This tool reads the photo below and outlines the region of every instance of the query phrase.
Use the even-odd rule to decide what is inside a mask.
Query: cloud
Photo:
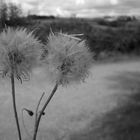
[[[40,5],[40,1],[36,0],[30,0],[32,1],[27,0],[29,1],[24,1],[22,2],[33,6],[35,6]]]
[[[140,0],[124,0],[120,3],[124,6],[126,6],[132,8],[140,8]]]
[[[79,16],[95,16],[107,14],[116,14],[138,13],[140,10],[139,11],[140,4],[140,0],[19,0],[10,0],[8,1],[13,1],[19,4],[24,8],[22,9],[26,9],[26,11],[30,10],[32,14],[46,14],[68,16],[72,14],[76,14]]]
[[[116,5],[120,2],[117,0],[111,0],[111,4],[114,5]]]
[[[84,10],[77,11],[77,16],[80,17],[90,17],[88,18],[98,16],[102,16],[102,12],[101,14],[98,10],[94,9],[89,10],[87,9],[82,9]]]
[[[70,4],[66,6],[62,5],[63,8],[66,9],[70,10],[71,8],[71,10],[78,9],[91,9],[101,7],[111,6],[116,5],[120,2],[117,0],[83,0],[81,1],[77,0],[76,4],[75,5],[71,4]]]

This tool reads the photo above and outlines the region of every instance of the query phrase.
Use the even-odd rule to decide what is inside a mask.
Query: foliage
[[[20,18],[14,22],[11,21],[7,22],[7,25],[17,27],[15,26],[20,26],[27,27],[30,31],[35,30],[35,35],[44,43],[48,42],[47,41],[46,36],[48,36],[51,31],[56,32],[63,31],[61,32],[66,32],[70,34],[82,34],[84,35],[79,38],[86,40],[89,47],[94,56],[98,59],[102,53],[102,52],[108,55],[113,54],[111,55],[112,57],[115,53],[118,54],[139,54],[140,52],[139,46],[140,44],[139,33],[140,35],[140,22],[134,17],[128,17],[122,16],[110,21],[105,19],[106,18],[89,19],[71,18],[58,18],[56,17],[52,19],[49,18],[45,20],[43,16],[42,15],[43,19],[42,20],[29,18],[30,17],[24,18]],[[33,17],[38,17],[34,15]]]
[[[23,26],[23,22],[25,25],[25,20],[24,23],[22,17],[21,19],[22,14],[22,10],[21,7],[13,3],[8,3],[2,2],[0,6],[0,16],[1,26],[3,27],[7,26],[12,25],[16,26],[22,24]]]
[[[12,20],[10,21],[18,19],[22,14],[22,11],[20,7],[12,3],[10,3],[8,4],[9,12],[9,20]]]
[[[120,21],[120,19],[111,22],[117,22],[117,26],[113,26],[109,24],[112,24],[112,23],[108,21],[108,25],[102,24],[104,25],[102,25],[95,21],[97,21],[98,20],[84,19],[75,19],[73,18],[69,19],[59,18],[61,19],[57,18],[56,19],[43,21],[34,21],[31,26],[28,26],[30,30],[35,30],[35,33],[43,43],[47,42],[46,36],[48,36],[51,31],[56,32],[63,31],[61,32],[66,32],[70,34],[82,34],[84,35],[79,38],[84,39],[86,39],[89,47],[94,56],[98,59],[99,58],[101,53],[104,52],[108,55],[112,53],[114,56],[115,52],[117,55],[118,53],[123,54],[139,54],[140,52],[139,46],[140,44],[139,33],[140,35],[140,22],[136,20],[128,21]]]
[[[35,32],[37,36],[38,36],[40,40],[45,43],[47,40],[46,41],[46,36],[48,36],[51,30],[54,32],[60,32],[58,31],[66,32],[70,34],[81,34],[81,33],[86,35],[87,34],[92,30],[92,28],[89,24],[84,21],[80,21],[79,19],[79,21],[74,19],[62,19],[58,20],[60,19],[55,19],[55,21],[54,19],[52,23],[50,20],[50,22],[45,21],[40,23],[40,22],[34,25],[36,26],[30,28],[32,28],[37,31]]]
[[[27,18],[33,20],[42,20],[51,19],[55,19],[55,17],[50,15],[51,16],[47,16],[43,15],[45,16],[35,15],[28,15]]]
[[[6,4],[7,3],[1,3],[0,8],[0,16],[1,26],[3,27],[5,23],[8,18],[8,8]]]

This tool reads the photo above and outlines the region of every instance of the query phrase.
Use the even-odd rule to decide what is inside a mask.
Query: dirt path
[[[61,139],[67,139],[69,134],[84,129],[92,121],[97,117],[111,110],[117,106],[121,101],[124,97],[123,94],[131,94],[131,91],[136,89],[136,83],[130,85],[127,89],[122,89],[123,81],[121,84],[116,84],[121,82],[118,80],[125,76],[133,79],[132,74],[136,74],[140,73],[140,61],[134,62],[127,62],[97,65],[93,66],[91,74],[84,84],[76,85],[72,85],[66,88],[59,88],[56,94],[51,103],[46,111],[46,116],[43,117],[40,127],[40,131],[39,135],[43,136],[39,138],[43,140],[47,138],[50,140]],[[17,91],[18,109],[21,110],[21,108],[26,107],[34,110],[34,107],[43,91],[46,91],[48,96],[52,88],[52,86],[46,83],[45,75],[43,75],[41,70],[35,70],[36,76],[34,76],[30,82],[26,82],[22,85],[18,84]],[[5,138],[5,140],[11,140],[12,137],[15,137],[16,132],[15,127],[11,103],[10,88],[9,82],[1,80],[0,90],[1,88],[0,95],[0,139]],[[25,114],[26,125],[31,133],[32,130],[33,119]],[[127,83],[127,80],[123,82]],[[21,114],[20,116],[20,122],[21,120]],[[25,132],[22,134],[25,136]]]

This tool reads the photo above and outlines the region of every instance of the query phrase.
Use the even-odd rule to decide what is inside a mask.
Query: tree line
[[[9,23],[13,23],[18,21],[16,20],[19,20],[22,15],[22,9],[20,8],[21,7],[13,3],[9,3],[1,2],[0,5],[0,26],[3,27],[7,25]]]

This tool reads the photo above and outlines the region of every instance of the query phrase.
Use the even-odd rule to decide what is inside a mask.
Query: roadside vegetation
[[[98,60],[106,59],[118,56],[118,57],[126,55],[139,55],[140,51],[140,22],[138,18],[126,16],[114,17],[107,17],[91,19],[71,18],[60,18],[52,16],[45,16],[29,15],[25,17],[23,17],[22,9],[20,7],[13,4],[7,4],[9,5],[4,4],[0,11],[1,16],[1,31],[5,26],[20,27],[25,27],[29,29],[30,30],[34,30],[35,33],[43,43],[47,41],[45,36],[48,36],[51,31],[56,32],[60,31],[65,32],[69,34],[82,34],[81,38],[87,40],[87,43],[90,49],[93,54],[94,58]],[[113,20],[108,20],[111,19]]]

